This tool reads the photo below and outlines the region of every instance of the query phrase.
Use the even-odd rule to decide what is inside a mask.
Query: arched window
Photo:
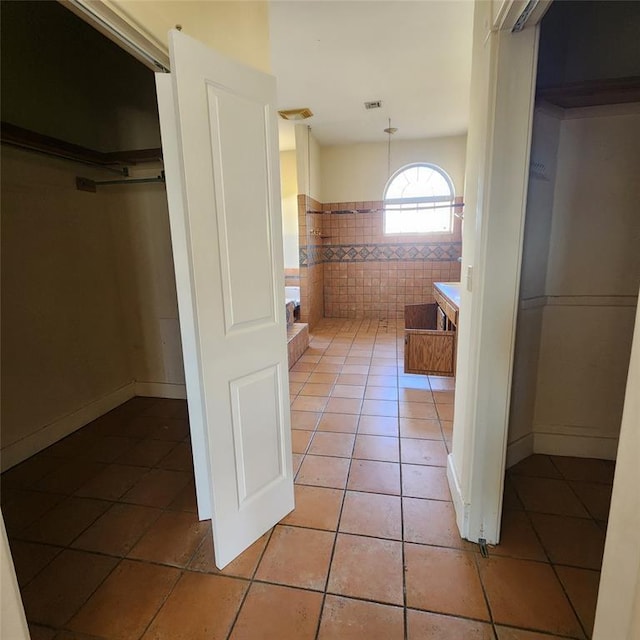
[[[434,165],[423,163],[416,163],[404,167],[395,173],[388,182],[384,194],[384,230],[386,234],[425,233],[451,233],[453,229],[454,193],[452,181],[442,169]]]

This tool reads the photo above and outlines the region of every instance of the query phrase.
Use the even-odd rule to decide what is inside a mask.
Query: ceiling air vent
[[[308,108],[297,108],[299,109],[282,110],[278,111],[279,115],[286,120],[304,120],[309,118],[313,116],[313,112]]]
[[[382,104],[382,100],[378,100],[374,101],[364,102],[365,109],[369,110],[372,109],[376,109],[381,108]]]

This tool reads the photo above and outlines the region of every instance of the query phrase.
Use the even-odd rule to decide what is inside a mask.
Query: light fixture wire
[[[387,154],[388,176],[388,181],[391,176],[391,136],[397,132],[397,128],[391,126],[391,118],[388,118],[388,127],[384,129],[384,132],[388,134]]]

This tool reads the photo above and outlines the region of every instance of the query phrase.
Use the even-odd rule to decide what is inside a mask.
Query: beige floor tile
[[[406,585],[408,607],[457,616],[468,617],[481,620],[489,620],[489,614],[485,601],[473,553],[450,549],[405,543]]]
[[[294,588],[267,584],[254,583],[251,587],[230,636],[230,640],[271,640],[276,638],[280,640],[314,640],[322,606],[322,594]]]
[[[427,376],[419,375],[406,374],[404,375],[399,375],[398,380],[398,385],[400,388],[419,389],[430,390],[429,383]]]
[[[401,402],[433,403],[434,399],[431,391],[424,389],[419,389],[401,388],[399,391],[399,398]]]
[[[601,569],[605,537],[605,532],[592,520],[551,515],[532,513],[530,516],[534,527],[550,559],[554,563],[597,570]]]
[[[346,433],[355,433],[357,430],[359,416],[356,414],[330,413],[324,412],[317,426],[318,431],[326,431]]]
[[[549,564],[509,558],[492,557],[480,560],[480,570],[485,591],[496,623],[509,625],[574,637],[583,637],[578,621],[574,614],[558,580]]]
[[[442,433],[438,419],[422,420],[424,419],[400,418],[400,436],[407,438],[414,438],[432,440],[442,440]]]
[[[497,625],[495,626],[498,640],[566,640],[566,637],[562,638],[559,636],[546,634],[530,631]]]
[[[612,487],[607,484],[587,482],[569,482],[572,489],[578,496],[581,501],[587,509],[590,515],[596,520],[607,521],[609,513],[612,493]]]
[[[317,383],[307,382],[298,393],[302,396],[307,396],[328,397],[330,393],[333,386],[332,384]]]
[[[412,498],[403,498],[404,537],[405,541],[409,542],[472,550],[473,545],[460,537],[459,531],[456,522],[455,513],[452,503],[442,501]]]
[[[407,610],[407,640],[495,640],[491,624],[423,611]]]
[[[177,496],[184,487],[188,484],[192,477],[190,473],[182,471],[176,471],[153,469],[145,475],[128,491],[122,496],[121,501],[123,502],[161,508],[166,508]]]
[[[559,578],[580,620],[588,633],[588,637],[592,636],[594,625],[600,576],[600,572],[591,570],[560,566],[556,566],[555,568]]]
[[[490,555],[494,555],[539,561],[543,562],[547,561],[547,557],[535,531],[532,526],[528,516],[523,511],[504,510],[501,523],[500,544],[490,548]]]
[[[400,495],[400,466],[396,463],[364,460],[352,460],[347,486],[348,490],[389,494],[394,495]]]
[[[129,638],[136,638],[141,635],[168,595],[180,576],[180,572],[176,569],[149,564],[123,560],[67,625],[71,630],[97,636],[125,640]]]
[[[585,518],[590,517],[588,512],[573,491],[567,482],[563,480],[544,478],[536,478],[516,475],[511,477],[511,482],[515,489],[526,510],[535,512]]]
[[[343,373],[338,376],[336,383],[342,385],[354,385],[361,386],[367,384],[367,374],[349,374]]]
[[[215,554],[213,546],[213,537],[208,532],[205,536],[189,564],[189,569],[195,571],[239,577],[248,579],[252,578],[258,563],[263,553],[271,534],[271,530],[269,530],[235,559],[228,564],[220,571],[215,564]]]
[[[454,391],[452,390],[447,391],[437,390],[432,391],[433,401],[437,404],[454,404]]]
[[[327,397],[305,396],[298,396],[293,402],[291,406],[292,411],[322,412],[327,404],[328,399]]]
[[[383,540],[353,535],[339,534],[337,540],[327,589],[329,593],[372,600],[385,603],[402,605],[403,599],[402,542]]]
[[[564,478],[568,480],[581,482],[598,482],[611,485],[613,482],[615,467],[615,462],[607,460],[553,456],[553,463],[558,469]]]
[[[399,462],[399,453],[398,438],[393,437],[360,434],[356,436],[353,458],[360,459],[375,460],[393,462]]]
[[[346,491],[339,527],[340,532],[398,540],[402,540],[402,531],[401,498],[394,496],[381,494]]]
[[[119,556],[125,556],[132,548],[149,527],[161,515],[162,511],[158,509],[136,505],[120,504],[115,504],[91,526],[76,539],[72,546],[79,549]]]
[[[117,559],[101,555],[72,550],[64,550],[35,577],[22,591],[22,598],[28,622],[55,627],[60,627],[66,623],[107,576],[117,564]]]
[[[291,425],[292,429],[308,430],[312,431],[315,429],[322,414],[319,412],[312,412],[291,410]]]
[[[335,533],[288,526],[278,525],[274,531],[257,570],[255,578],[259,580],[320,591],[324,589],[328,573]]]
[[[431,420],[438,419],[438,416],[435,405],[430,403],[406,402],[400,402],[399,405],[400,417],[405,418],[409,418],[425,420]]]
[[[364,415],[360,417],[358,424],[358,433],[361,434],[387,436],[397,436],[399,431],[399,425],[398,418],[394,417],[376,416],[366,416]]]
[[[19,537],[27,540],[62,546],[67,546],[112,505],[107,501],[85,498],[69,497],[46,513],[35,522],[23,530]]]
[[[333,386],[337,380],[338,374],[336,373],[311,373],[306,381],[307,383],[327,384]]]
[[[245,581],[224,576],[188,572],[183,574],[143,637],[146,640],[222,640],[226,638],[241,604],[249,583]]]
[[[349,398],[331,397],[328,401],[326,407],[326,411],[332,413],[359,414],[362,404],[362,400]]]
[[[339,489],[301,485],[295,485],[295,509],[280,522],[284,524],[334,531],[337,529],[339,517],[343,499],[343,491]]]
[[[128,554],[128,557],[141,560],[180,567],[186,567],[205,535],[210,535],[211,527],[210,521],[199,521],[196,515],[183,512],[165,512],[155,521]]]
[[[363,402],[361,411],[362,415],[385,416],[394,417],[398,417],[398,402],[396,401],[367,399]]]
[[[364,398],[373,400],[398,401],[398,391],[396,387],[367,386],[365,391]]]
[[[22,588],[31,580],[59,554],[63,550],[55,546],[47,545],[19,540],[12,540],[10,544],[11,555],[14,565],[19,586]]]
[[[419,465],[402,464],[402,492],[404,496],[422,498],[450,501],[451,497],[446,476],[446,472],[445,468]]]
[[[447,464],[447,450],[442,441],[423,439],[400,438],[401,460],[405,463],[445,467]]]
[[[454,416],[454,408],[453,404],[448,404],[436,403],[436,407],[439,419],[442,421],[452,421]]]
[[[320,431],[316,431],[311,442],[308,453],[313,455],[328,456],[335,456],[339,457],[350,458],[353,450],[355,435],[350,434]]]
[[[342,489],[345,487],[349,471],[350,459],[312,455],[305,457],[296,478],[296,483],[315,486],[319,486]]]
[[[365,638],[369,640],[404,640],[404,627],[403,610],[399,607],[331,595],[327,595],[322,614],[322,620],[319,631],[318,640],[361,640]]]
[[[336,397],[356,399],[362,399],[364,395],[365,389],[365,385],[335,385],[331,392],[331,397]]]
[[[312,437],[313,437],[313,431],[297,429],[292,429],[291,433],[292,451],[294,453],[302,454],[306,453],[308,447]]]

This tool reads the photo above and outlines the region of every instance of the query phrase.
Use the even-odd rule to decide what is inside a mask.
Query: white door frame
[[[461,307],[459,328],[453,442],[447,470],[460,533],[467,539],[495,544],[499,542],[515,333],[523,239],[536,76],[538,32],[537,22],[516,34],[510,30],[518,16],[512,11],[496,11],[489,2],[477,2],[475,10],[472,79],[472,105],[467,147],[464,230],[463,234]],[[493,26],[496,12],[500,21],[499,26]]]

